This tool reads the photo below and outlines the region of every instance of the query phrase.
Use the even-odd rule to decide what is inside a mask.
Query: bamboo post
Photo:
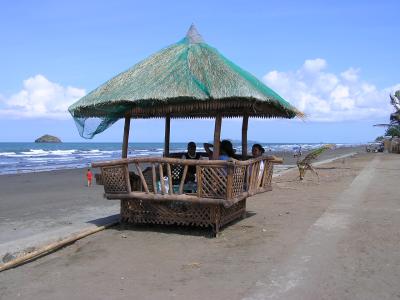
[[[179,194],[183,194],[184,184],[187,174],[188,169],[188,165],[185,165],[184,168],[183,173],[180,184],[179,189]]]
[[[234,166],[228,166],[227,178],[226,189],[226,200],[230,200],[232,199],[233,189],[233,180]]]
[[[267,180],[268,174],[269,165],[267,164],[271,163],[266,160],[263,160],[263,166],[264,166],[262,178],[261,185],[262,188],[265,188],[266,178]]]
[[[164,149],[164,157],[168,157],[169,156],[170,146],[170,117],[168,114],[165,119],[165,132]]]
[[[247,165],[249,166],[246,166],[246,190],[249,191],[250,189],[250,181],[251,165]]]
[[[201,166],[199,165],[197,165],[196,168],[197,187],[197,195],[198,197],[202,197],[202,181]]]
[[[161,188],[161,193],[164,194],[166,193],[164,178],[163,171],[163,166],[161,162],[159,165],[160,180]]]
[[[129,133],[130,129],[130,116],[125,116],[124,133],[123,137],[122,154],[122,158],[127,158],[128,150]]]
[[[124,164],[125,169],[125,173],[126,183],[128,193],[129,193],[132,191],[131,182],[130,184],[130,180],[129,165],[128,164]]]
[[[257,162],[253,162],[251,165],[250,183],[249,186],[250,187],[249,191],[252,192],[253,192],[254,188],[254,184],[257,172],[258,172],[257,167]]]
[[[157,194],[156,177],[156,172],[155,165],[156,164],[152,163],[152,181],[154,194]]]
[[[135,164],[135,165],[139,175],[142,182],[142,184],[146,193],[149,193],[149,190],[143,174],[141,169],[138,163]]]
[[[221,127],[222,119],[221,115],[217,115],[215,120],[214,137],[213,151],[213,155],[212,159],[214,160],[218,160],[220,153],[220,139]]]
[[[258,182],[260,173],[260,161],[259,161],[255,163],[257,164],[256,165],[255,170],[256,168],[255,176],[253,184],[253,187],[254,191],[257,191],[258,186]]]
[[[167,163],[167,172],[169,187],[169,194],[172,195],[173,193],[173,187],[172,176],[171,167],[169,163]]]
[[[248,121],[249,117],[246,115],[243,116],[242,127],[242,159],[245,160],[247,159],[247,137],[248,125]]]

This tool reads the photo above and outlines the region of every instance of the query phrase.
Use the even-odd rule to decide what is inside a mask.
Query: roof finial
[[[202,37],[198,32],[194,24],[192,23],[186,35],[187,40],[188,38],[189,43],[193,44],[198,43],[203,43],[204,41]]]

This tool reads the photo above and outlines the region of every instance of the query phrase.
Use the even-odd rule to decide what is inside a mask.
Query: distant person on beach
[[[262,156],[264,154],[265,150],[260,144],[254,144],[252,147],[252,154],[254,158],[256,158]]]
[[[229,140],[222,140],[220,143],[220,154],[218,158],[220,160],[236,159],[235,158],[235,151],[232,144]],[[209,149],[214,147],[214,145],[209,143],[204,143],[204,148],[209,157],[212,158],[213,154],[213,150]]]
[[[302,150],[301,146],[297,146],[293,148],[293,155],[294,159],[296,157],[301,157],[302,155]]]
[[[90,169],[88,169],[86,174],[87,180],[87,185],[89,188],[90,186],[91,188],[93,175]]]

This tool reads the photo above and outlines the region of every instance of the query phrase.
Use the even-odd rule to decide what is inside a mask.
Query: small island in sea
[[[62,141],[57,137],[50,135],[46,134],[42,136],[35,140],[35,143],[61,143]]]

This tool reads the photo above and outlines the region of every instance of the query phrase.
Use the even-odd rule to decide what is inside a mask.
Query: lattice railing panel
[[[211,213],[212,207],[209,205],[193,204],[180,201],[168,202],[160,202],[144,201],[133,199],[131,200],[125,200],[121,202],[121,217],[124,222],[133,223],[167,224],[187,225],[204,226],[213,225],[214,221]]]
[[[128,193],[129,189],[127,183],[128,181],[126,177],[127,175],[127,166],[123,165],[116,165],[118,166],[106,167],[101,168],[102,179],[104,186],[105,193]]]
[[[226,167],[206,167],[200,166],[201,186],[201,197],[208,198],[226,198],[227,175],[227,171]]]
[[[270,190],[274,163],[280,163],[277,159],[272,159],[268,157],[262,157],[244,162],[236,161],[201,161],[182,159],[160,158],[142,158],[125,160],[126,163],[112,164],[112,162],[98,163],[102,169],[102,177],[96,176],[96,182],[105,184],[105,192],[111,194],[126,193],[131,191],[136,192],[143,192],[154,195],[154,199],[169,195],[179,195],[188,194],[202,198],[208,198],[230,200]],[[129,178],[127,181],[128,173],[127,166],[130,166]]]
[[[171,172],[173,184],[179,184],[182,176],[183,175],[183,171],[184,167],[183,165],[175,164],[171,164]]]
[[[131,199],[121,201],[121,223],[144,224],[164,224],[168,225],[172,224],[198,226],[204,227],[209,226],[213,227],[214,232],[218,232],[221,227],[232,221],[239,218],[244,217],[246,209],[246,199],[242,200],[229,207],[225,207],[221,204],[217,205],[200,204],[191,204],[180,201],[168,202],[157,202],[145,200]]]
[[[266,161],[264,166],[266,169],[264,175],[266,177],[262,179],[264,180],[263,183],[264,183],[263,186],[264,188],[271,187],[272,185],[273,166],[273,163]]]
[[[232,196],[236,197],[238,196],[244,192],[244,187],[245,177],[246,167],[244,166],[238,166],[234,168],[233,177],[233,178]]]

